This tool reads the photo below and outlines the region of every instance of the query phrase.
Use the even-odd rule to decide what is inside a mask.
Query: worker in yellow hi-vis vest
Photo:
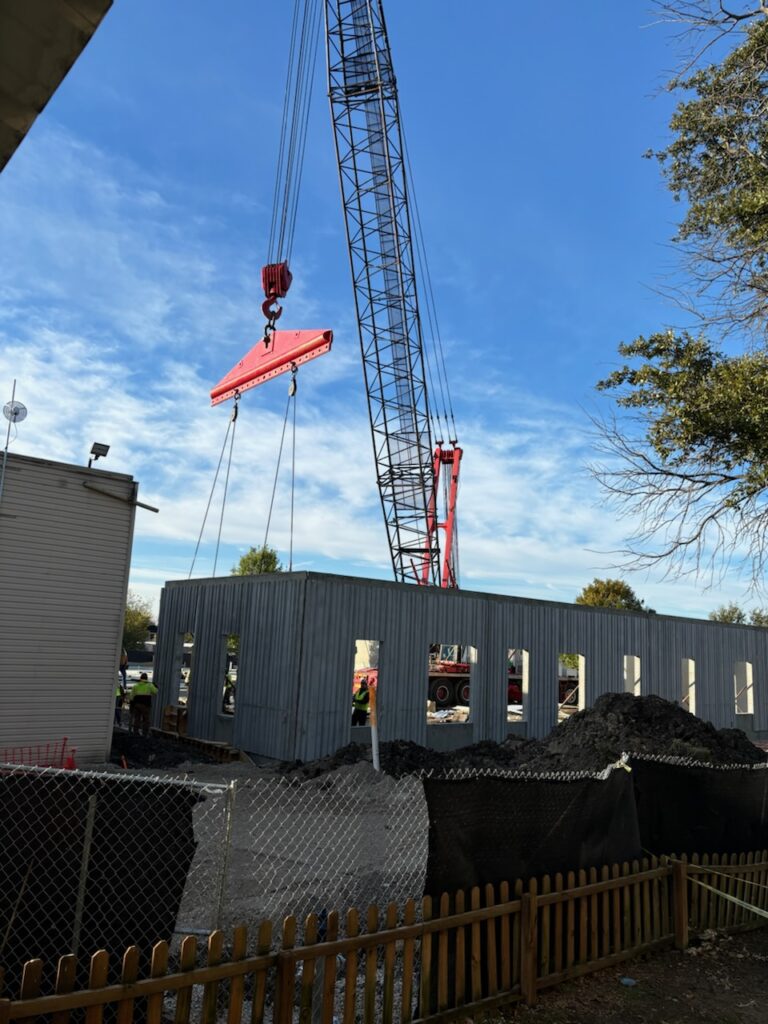
[[[354,726],[365,725],[367,720],[370,704],[370,694],[367,677],[363,677],[358,690],[353,696],[353,707],[352,720],[351,724]]]
[[[156,686],[148,680],[148,673],[141,673],[139,681],[135,685],[131,693],[130,702],[130,732],[137,735],[140,731],[145,737],[149,735],[151,705],[152,697],[158,693]]]

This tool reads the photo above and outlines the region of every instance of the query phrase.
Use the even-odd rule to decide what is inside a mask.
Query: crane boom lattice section
[[[381,0],[325,0],[329,95],[335,136],[378,483],[396,579],[405,582],[440,584],[440,556],[437,532],[428,529],[430,503],[434,490],[433,456],[421,326],[419,316],[405,168],[397,91]]]

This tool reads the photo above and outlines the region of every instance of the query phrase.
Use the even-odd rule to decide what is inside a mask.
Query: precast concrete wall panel
[[[510,647],[529,651],[529,684],[523,713],[528,736],[544,737],[557,722],[559,654],[578,653],[585,657],[585,698],[588,706],[601,694],[625,690],[625,656],[640,658],[640,692],[680,702],[683,657],[696,662],[696,711],[719,727],[736,725],[766,730],[766,669],[768,665],[768,630],[665,616],[399,584],[310,573],[295,573],[168,583],[163,594],[156,670],[163,699],[174,691],[165,681],[179,667],[166,633],[195,632],[195,648],[189,729],[202,738],[214,738],[220,708],[226,634],[241,635],[233,741],[247,751],[275,758],[311,760],[331,753],[350,741],[351,686],[356,640],[379,640],[378,699],[381,740],[405,739],[424,745],[438,738],[440,747],[486,739],[503,740],[507,734],[507,653]],[[477,652],[471,678],[469,722],[465,725],[427,726],[426,714],[429,644],[440,642],[472,647]],[[736,661],[749,661],[753,666],[754,716],[735,715],[733,676]]]

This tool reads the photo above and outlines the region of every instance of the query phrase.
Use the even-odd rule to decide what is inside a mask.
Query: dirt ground
[[[764,1024],[768,1016],[768,928],[735,936],[715,935],[684,952],[672,951],[629,962],[541,993],[539,1004],[530,1008],[519,1005],[497,1019],[512,1024]],[[636,983],[630,986],[621,983],[628,978]]]

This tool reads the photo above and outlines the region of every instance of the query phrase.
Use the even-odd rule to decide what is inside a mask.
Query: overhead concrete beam
[[[86,46],[114,0],[0,0],[0,171],[4,168],[34,122]]]

